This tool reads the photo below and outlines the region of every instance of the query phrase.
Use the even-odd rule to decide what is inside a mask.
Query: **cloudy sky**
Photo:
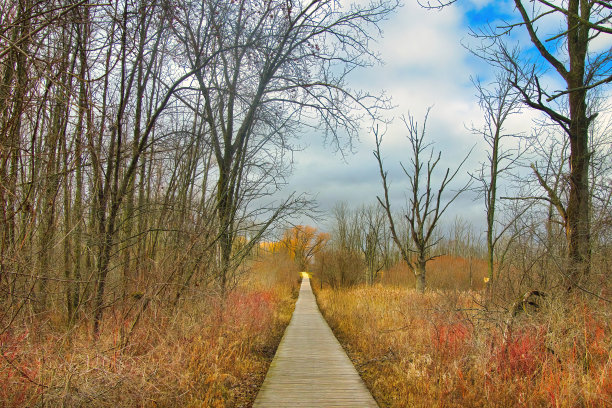
[[[354,86],[373,92],[386,91],[396,108],[388,115],[396,119],[385,135],[382,152],[391,185],[392,205],[397,211],[406,205],[407,180],[400,170],[399,161],[408,162],[408,144],[405,128],[398,117],[409,112],[421,123],[427,108],[432,107],[428,123],[428,137],[442,153],[441,170],[457,165],[472,147],[476,146],[460,177],[451,188],[459,188],[467,179],[467,171],[474,171],[485,157],[484,143],[466,128],[482,124],[482,114],[477,103],[476,92],[470,78],[478,76],[484,83],[492,79],[493,73],[489,67],[469,53],[463,45],[473,40],[469,36],[470,29],[484,22],[512,16],[515,8],[507,1],[463,0],[440,11],[422,9],[415,0],[405,0],[404,6],[382,25],[384,36],[375,47],[385,61],[384,65],[367,69],[354,76]],[[354,154],[341,155],[324,146],[321,138],[313,137],[302,141],[309,146],[295,155],[295,168],[285,191],[306,192],[315,196],[322,211],[329,214],[335,203],[344,202],[355,208],[362,204],[374,203],[382,190],[376,162],[373,156],[374,137],[365,128],[354,148]],[[445,222],[449,225],[457,215],[471,222],[479,232],[484,227],[484,205],[471,194],[464,194],[447,212]],[[529,113],[512,120],[508,126],[512,132],[528,131],[532,120]],[[329,231],[331,220],[299,220]],[[559,22],[551,22],[551,33],[557,30]]]

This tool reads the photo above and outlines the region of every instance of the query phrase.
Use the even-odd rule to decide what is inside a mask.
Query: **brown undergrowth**
[[[381,407],[599,407],[612,406],[612,309],[609,303],[599,300],[577,298],[568,306],[557,305],[552,299],[538,314],[511,317],[502,310],[482,310],[478,292],[428,292],[423,295],[404,287],[377,286],[361,286],[337,290],[325,289],[317,291],[318,303],[327,320],[345,348]]]
[[[476,258],[465,258],[449,255],[442,255],[428,262],[427,267],[427,285],[431,288],[449,290],[461,290],[480,289],[484,288],[484,279],[487,275],[487,266],[486,261]],[[415,279],[414,275],[405,262],[399,262],[388,270],[381,272],[381,283],[396,286],[415,287]]]
[[[87,323],[83,322],[69,331],[51,314],[44,321],[32,320],[16,322],[0,336],[2,356],[0,363],[0,407],[58,406],[69,407],[246,407],[251,405],[291,316],[297,294],[297,275],[282,282],[273,277],[262,283],[256,276],[249,278],[249,285],[236,288],[225,300],[205,293],[186,301],[177,309],[168,308],[164,302],[153,301],[132,336],[129,345],[123,349],[119,348],[121,322],[109,310],[99,340],[92,341]]]

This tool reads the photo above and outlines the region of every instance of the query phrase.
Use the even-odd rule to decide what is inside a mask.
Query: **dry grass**
[[[318,291],[317,298],[324,315],[343,344],[381,407],[612,407],[612,308],[606,302],[577,299],[570,308],[551,303],[535,316],[522,315],[513,319],[501,311],[484,311],[473,301],[480,301],[476,292],[431,292],[421,295],[410,289],[378,285],[371,287],[361,286],[335,291],[328,289]]]
[[[297,295],[297,274],[280,281],[268,276],[260,282],[255,276],[251,280],[260,284],[237,288],[225,301],[205,294],[187,301],[174,310],[160,302],[153,302],[133,335],[129,346],[121,351],[118,347],[121,323],[109,310],[100,338],[94,342],[89,335],[90,331],[84,322],[69,332],[51,317],[44,321],[15,322],[0,338],[2,357],[0,364],[0,407],[52,406],[83,407],[175,407],[245,407],[251,405],[291,315]]]
[[[448,255],[442,255],[427,263],[427,283],[428,287],[436,289],[455,289],[459,290],[480,289],[484,288],[484,282],[483,278],[487,275],[487,264],[485,260],[474,258],[469,259]],[[399,262],[388,271],[383,271],[381,282],[387,285],[414,287],[415,283],[415,278],[412,272],[404,262]]]

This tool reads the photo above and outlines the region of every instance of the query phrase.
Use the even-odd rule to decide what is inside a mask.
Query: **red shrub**
[[[30,331],[26,330],[18,335],[13,335],[9,330],[0,336],[0,350],[2,354],[2,359],[0,365],[0,405],[11,406],[22,406],[27,405],[30,400],[42,392],[42,388],[35,383],[38,376],[40,368],[40,362],[36,359],[28,358],[26,349],[28,336]]]
[[[277,306],[278,299],[272,290],[257,290],[252,292],[245,292],[235,291],[230,294],[225,301],[215,305],[216,313],[220,318],[222,324],[232,328],[232,330],[239,330],[248,333],[248,337],[255,337],[269,326],[274,316],[274,311]]]
[[[542,366],[547,357],[547,353],[544,340],[544,336],[546,329],[543,327],[527,327],[509,332],[501,342],[492,355],[491,368],[497,370],[506,378],[510,378],[517,375],[522,376],[530,376],[537,372]]]
[[[433,335],[433,343],[436,349],[445,354],[449,354],[453,355],[460,351],[471,338],[471,332],[468,326],[461,322],[455,322],[451,323],[444,323],[436,326]]]

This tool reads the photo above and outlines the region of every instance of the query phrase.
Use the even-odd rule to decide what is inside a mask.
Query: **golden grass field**
[[[380,282],[372,286],[362,285],[334,289],[314,281],[319,307],[381,407],[612,407],[612,308],[608,301],[586,296],[575,296],[570,299],[545,298],[538,313],[521,313],[514,318],[502,301],[487,302],[484,289],[485,264],[482,260],[443,256],[428,264],[428,283],[431,288],[422,295],[411,288],[415,281],[405,265],[399,264],[382,274]],[[253,402],[294,308],[300,274],[290,258],[266,253],[251,263],[238,286],[223,300],[209,291],[193,291],[175,309],[162,299],[153,299],[126,347],[120,347],[121,330],[129,322],[122,322],[120,310],[108,310],[100,339],[93,340],[86,318],[70,330],[58,313],[22,319],[1,335],[2,357],[0,361],[0,407],[60,406],[69,407],[249,407]]]
[[[58,406],[74,407],[249,407],[253,401],[292,313],[297,293],[298,274],[285,275],[282,280],[274,273],[260,270],[256,264],[249,278],[223,301],[217,297],[203,294],[192,298],[176,310],[154,301],[143,317],[127,348],[118,348],[121,322],[109,311],[100,339],[93,341],[85,324],[78,325],[69,333],[53,315],[45,321],[32,321],[13,326],[1,336],[3,358],[0,362],[0,407]]]
[[[579,300],[568,305],[545,303],[539,313],[530,315],[523,313],[515,317],[500,309],[483,309],[482,292],[434,290],[421,294],[404,286],[378,284],[333,290],[326,288],[317,290],[318,303],[325,317],[351,358],[381,407],[612,407],[612,307],[603,300]]]

